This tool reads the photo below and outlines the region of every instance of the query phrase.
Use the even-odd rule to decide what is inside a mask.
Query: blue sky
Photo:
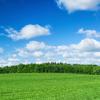
[[[31,63],[42,62],[55,61],[70,63],[85,63],[100,64],[100,11],[99,9],[100,7],[100,0],[76,0],[76,4],[73,0],[20,0],[0,0],[0,46],[1,66],[22,63]],[[84,62],[83,59],[87,59]],[[92,57],[94,59],[89,59]]]

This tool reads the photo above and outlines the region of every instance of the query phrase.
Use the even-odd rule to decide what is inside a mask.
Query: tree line
[[[57,63],[45,63],[41,64],[26,64],[28,65],[24,64],[21,64],[12,66],[0,67],[0,73],[73,73],[88,74],[100,74],[100,66],[94,65],[88,65],[74,64]]]

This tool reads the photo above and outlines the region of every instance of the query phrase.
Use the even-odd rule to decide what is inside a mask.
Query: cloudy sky
[[[100,0],[0,0],[0,66],[13,65],[21,63],[27,64],[28,63],[34,63],[53,62],[61,62],[75,64],[96,64],[100,65]]]

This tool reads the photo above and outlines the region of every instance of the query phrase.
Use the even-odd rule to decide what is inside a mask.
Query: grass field
[[[70,74],[56,74],[52,73],[52,74],[45,73],[37,74],[39,73],[35,73],[33,74],[1,74],[0,77],[0,100],[100,100],[100,76],[94,75],[88,75]]]

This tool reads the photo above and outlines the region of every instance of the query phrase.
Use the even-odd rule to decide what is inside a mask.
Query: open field
[[[58,73],[60,74],[54,73],[32,73],[26,74],[27,73],[23,74],[0,74],[0,100],[100,100],[100,76],[98,75],[86,75],[74,74],[70,74]]]

